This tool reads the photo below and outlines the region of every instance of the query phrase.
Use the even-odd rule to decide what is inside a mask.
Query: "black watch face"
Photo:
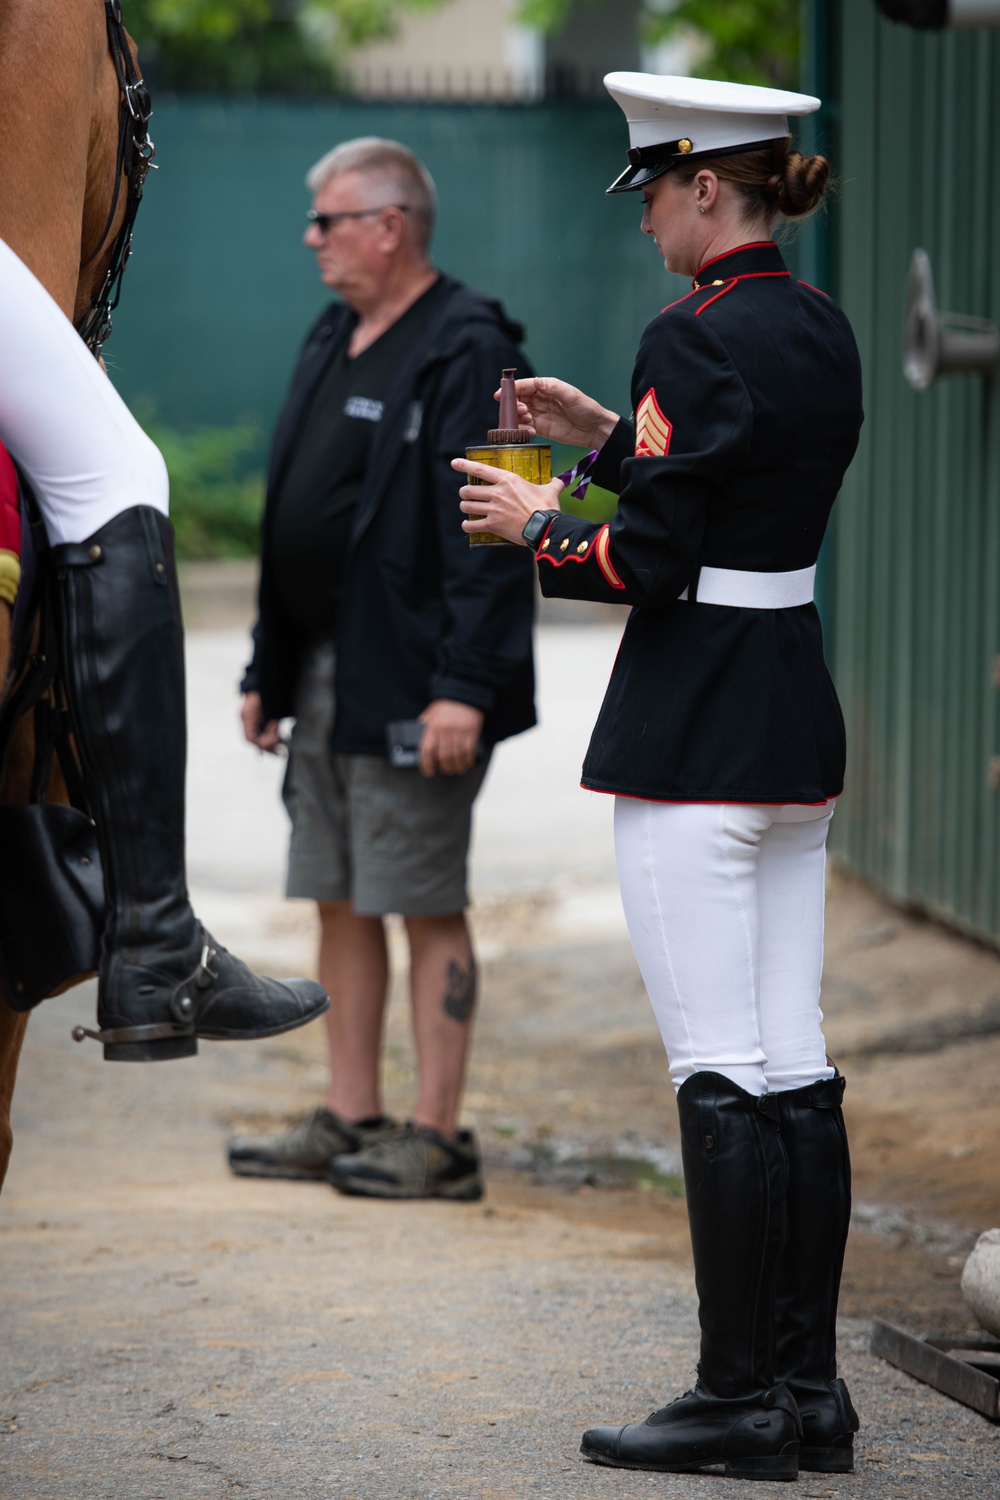
[[[531,547],[536,548],[549,523],[549,516],[543,512],[536,512],[529,518],[523,534],[525,539]]]

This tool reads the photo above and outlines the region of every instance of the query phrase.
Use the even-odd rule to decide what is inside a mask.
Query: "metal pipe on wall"
[[[879,10],[891,20],[924,30],[938,30],[955,28],[1000,27],[1000,0],[875,0]]]

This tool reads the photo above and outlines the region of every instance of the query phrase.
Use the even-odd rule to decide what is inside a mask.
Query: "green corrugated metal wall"
[[[1000,31],[920,33],[882,19],[871,0],[836,0],[829,12],[828,44],[837,126],[833,145],[841,186],[831,245],[836,292],[856,329],[865,373],[867,418],[861,447],[838,504],[834,539],[831,663],[845,709],[850,750],[848,787],[835,821],[835,848],[851,865],[901,899],[918,902],[981,935],[1000,941],[1000,794],[988,786],[989,760],[1000,751],[1000,694],[992,681],[1000,640],[1000,383],[977,376],[945,379],[925,393],[913,393],[902,378],[901,354],[905,285],[912,250],[921,245],[931,256],[940,308],[1000,320]]]

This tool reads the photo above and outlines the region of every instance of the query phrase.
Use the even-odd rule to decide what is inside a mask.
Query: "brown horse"
[[[121,190],[110,233],[104,234],[114,194],[119,131],[120,90],[109,47],[104,0],[62,0],[43,6],[35,0],[0,0],[0,234],[75,323],[89,309],[109,263],[112,239],[126,212],[125,192]],[[0,1182],[2,1186],[11,1150],[10,1105],[28,1015],[12,1011],[0,995]],[[0,801],[14,803],[27,801],[32,747],[28,715],[12,745],[0,790]],[[8,685],[12,612],[0,600],[0,685]]]

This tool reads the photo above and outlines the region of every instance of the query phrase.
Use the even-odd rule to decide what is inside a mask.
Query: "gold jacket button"
[[[569,545],[569,538],[564,538],[560,545],[560,550],[564,552],[566,551]]]
[[[550,542],[549,538],[546,538],[541,544],[540,550],[545,550],[549,548]]]
[[[581,555],[585,553],[587,550],[589,543],[584,541],[580,543],[577,547],[577,553]]]

